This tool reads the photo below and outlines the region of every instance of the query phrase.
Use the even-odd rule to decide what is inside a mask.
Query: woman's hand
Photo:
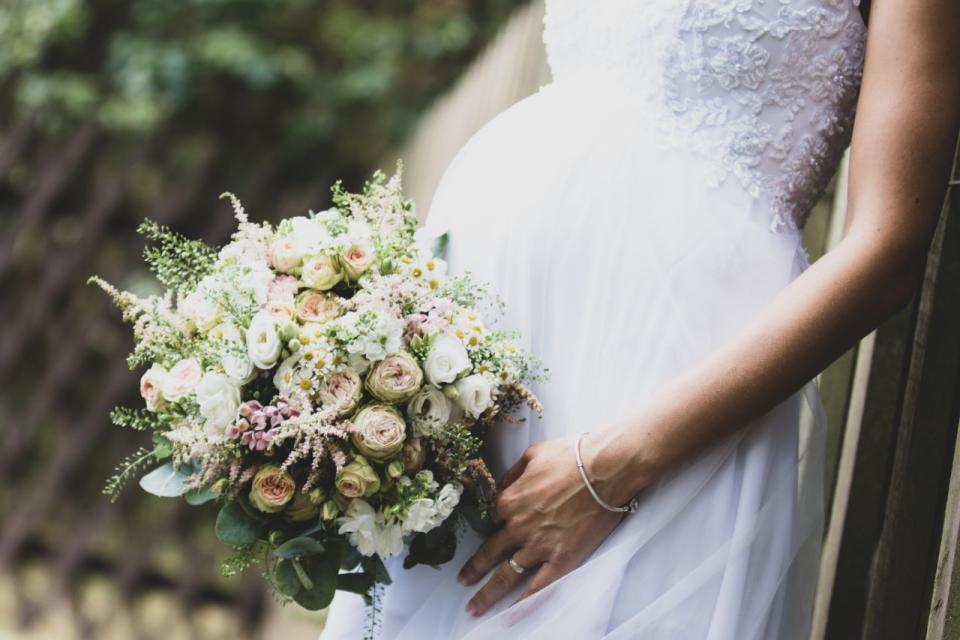
[[[481,615],[520,584],[524,577],[512,569],[506,561],[510,558],[534,574],[521,599],[545,587],[576,568],[600,545],[619,523],[623,515],[605,510],[590,496],[580,477],[573,452],[574,438],[564,438],[531,445],[516,464],[507,472],[494,506],[494,519],[503,526],[486,540],[461,570],[458,579],[464,585],[476,584],[493,568],[493,574],[467,605],[467,611],[474,616]],[[590,437],[582,440],[582,455],[590,478]],[[607,501],[617,498],[601,493]]]

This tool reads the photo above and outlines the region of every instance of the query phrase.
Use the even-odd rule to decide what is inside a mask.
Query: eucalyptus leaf
[[[290,561],[291,563],[298,562],[311,583],[312,588],[308,589],[301,587],[293,597],[296,602],[305,608],[311,610],[318,610],[329,606],[337,589],[340,558],[340,554],[332,549],[328,549],[325,553],[317,555],[305,557]]]
[[[140,486],[147,492],[160,497],[178,497],[187,492],[186,482],[195,471],[193,465],[183,465],[178,468],[174,466],[172,462],[168,462],[147,474],[140,479]]]
[[[307,537],[298,537],[287,541],[276,548],[273,553],[276,557],[284,559],[290,559],[319,554],[325,551],[325,546],[315,539]]]
[[[279,591],[283,594],[293,598],[302,586],[294,567],[292,561],[282,560],[276,564],[274,572],[274,580]]]
[[[241,547],[251,545],[257,541],[261,526],[261,522],[252,518],[236,500],[227,503],[222,507],[216,519],[215,531],[217,538],[229,545]]]
[[[200,489],[195,489],[187,492],[184,496],[188,503],[195,506],[201,505],[211,501],[217,498],[217,494],[209,487],[204,487]]]

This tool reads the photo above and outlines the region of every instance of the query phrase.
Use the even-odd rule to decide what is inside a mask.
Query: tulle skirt
[[[508,305],[504,326],[521,330],[526,346],[550,368],[551,380],[534,388],[546,407],[546,417],[494,429],[489,454],[496,474],[510,466],[530,443],[599,428],[614,418],[637,410],[672,378],[722,344],[808,265],[797,232],[771,233],[769,206],[732,180],[717,186],[708,179],[713,169],[676,145],[662,145],[662,133],[633,101],[613,89],[554,83],[500,115],[474,136],[449,167],[436,193],[427,227],[450,232],[449,263],[454,272],[469,271],[490,283]],[[799,413],[804,398],[822,416],[813,383],[760,419],[665,476],[642,493],[642,503],[579,568],[532,597],[512,607],[519,591],[477,620],[463,611],[475,589],[458,585],[455,574],[480,543],[475,533],[464,534],[455,559],[444,567],[402,570],[399,559],[387,563],[394,581],[384,594],[382,637],[410,639],[577,638],[625,638],[741,640],[805,636],[808,630],[822,522],[822,420],[799,447]],[[365,611],[361,598],[347,593],[336,597],[323,638],[361,637]],[[798,470],[804,457],[808,473],[800,484]]]

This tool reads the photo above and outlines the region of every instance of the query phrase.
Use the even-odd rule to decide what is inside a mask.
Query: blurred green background
[[[0,638],[315,638],[323,619],[273,604],[256,572],[229,581],[218,577],[218,559],[228,551],[212,538],[212,513],[152,497],[130,485],[114,505],[99,493],[113,466],[150,437],[111,426],[106,415],[114,404],[138,404],[137,377],[123,362],[132,340],[104,295],[83,284],[93,272],[129,289],[150,287],[135,227],[145,216],[215,244],[225,240],[234,224],[228,207],[216,198],[224,189],[238,193],[253,216],[275,219],[326,206],[331,182],[340,177],[353,188],[377,166],[388,165],[429,105],[452,85],[520,0],[4,0],[0,4],[0,403]]]

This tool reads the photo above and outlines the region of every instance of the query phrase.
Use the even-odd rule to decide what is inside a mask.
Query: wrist
[[[586,434],[581,441],[581,453],[584,464],[584,469],[594,488],[605,501],[616,506],[624,505],[645,488],[653,483],[660,473],[653,450],[637,445],[622,428],[610,428]]]

